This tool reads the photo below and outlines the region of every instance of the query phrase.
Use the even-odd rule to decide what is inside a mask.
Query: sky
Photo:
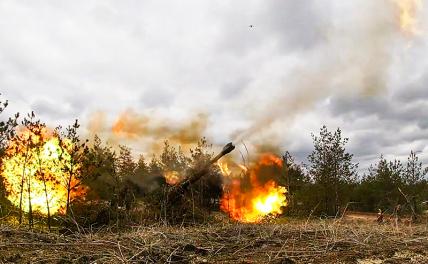
[[[161,131],[193,127],[217,146],[232,140],[242,147],[241,141],[249,146],[274,145],[281,151],[289,151],[302,163],[313,148],[311,133],[317,133],[323,124],[333,131],[339,127],[349,140],[348,149],[363,169],[376,162],[381,154],[390,159],[395,158],[405,159],[411,150],[416,151],[424,163],[428,163],[428,88],[428,47],[428,6],[421,0],[324,0],[297,0],[293,1],[265,0],[208,1],[196,0],[171,1],[157,0],[124,0],[24,1],[0,0],[0,90],[3,99],[9,99],[8,115],[17,112],[25,113],[32,110],[51,127],[70,124],[77,117],[82,125],[82,133],[107,133],[122,114],[132,119],[134,125],[142,129],[130,138],[115,138],[114,143],[130,144],[136,152],[148,152],[146,137],[156,140],[167,135]],[[402,21],[403,10],[412,16]],[[145,126],[156,127],[146,131]]]

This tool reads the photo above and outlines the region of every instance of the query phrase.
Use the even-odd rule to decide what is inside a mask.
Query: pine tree
[[[11,139],[15,138],[16,134],[16,128],[18,124],[19,113],[16,113],[13,117],[9,117],[6,121],[0,121],[0,159],[6,156],[5,150],[8,144]],[[5,199],[5,187],[3,182],[2,175],[0,175],[0,209]],[[2,116],[1,120],[5,120],[3,117],[3,113],[8,106],[8,100],[4,101],[0,101],[0,115]],[[3,210],[0,210],[0,216],[3,212]]]
[[[83,163],[89,150],[87,146],[88,140],[82,142],[78,133],[79,125],[77,118],[74,123],[68,126],[65,131],[61,131],[61,127],[57,127],[55,133],[59,140],[59,145],[61,149],[60,155],[62,168],[65,174],[63,183],[65,186],[67,191],[66,206],[66,216],[70,216],[71,208],[71,196],[72,192],[76,191],[80,184],[80,179],[82,176],[83,167]],[[66,153],[69,156],[66,158],[62,155]]]
[[[336,215],[339,207],[347,198],[346,190],[346,186],[354,180],[358,164],[352,162],[353,155],[347,152],[345,148],[349,138],[342,138],[342,134],[339,128],[333,133],[327,130],[327,126],[323,126],[320,130],[320,136],[315,136],[312,134],[315,150],[307,157],[310,163],[308,166],[309,174],[317,185],[320,186],[320,195],[321,201],[324,205],[324,212],[331,215],[332,214]]]
[[[408,158],[404,171],[403,176],[403,181],[405,184],[404,190],[406,197],[409,201],[412,208],[412,213],[421,213],[421,208],[419,205],[422,201],[427,186],[426,182],[427,168],[423,169],[422,162],[420,162],[418,157],[415,152],[411,151]],[[413,216],[416,217],[416,215]]]
[[[4,156],[4,151],[7,145],[8,141],[14,137],[16,133],[15,129],[18,125],[19,112],[18,114],[17,112],[13,117],[9,117],[6,121],[0,121],[0,157]],[[0,114],[2,114],[8,106],[8,102],[7,100],[5,101],[0,101]]]

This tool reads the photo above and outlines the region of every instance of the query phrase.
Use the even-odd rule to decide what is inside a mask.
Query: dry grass
[[[106,229],[96,232],[75,234],[66,236],[52,233],[34,232],[4,226],[0,226],[0,263],[7,263],[428,263],[428,229],[426,224],[393,226],[389,224],[379,225],[372,222],[356,222],[325,220],[297,221],[280,219],[274,223],[252,224],[243,224],[219,222],[218,224],[186,227],[171,227],[165,226],[135,227],[123,233],[113,233]]]

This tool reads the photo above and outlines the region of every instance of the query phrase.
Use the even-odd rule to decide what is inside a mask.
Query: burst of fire
[[[173,185],[178,184],[181,180],[182,182],[182,177],[181,177],[179,172],[175,171],[166,171],[165,170],[164,175],[166,181],[169,185]]]
[[[398,8],[399,12],[399,20],[400,28],[404,33],[412,35],[417,35],[421,33],[420,29],[418,28],[418,24],[417,15],[422,7],[422,0],[394,0],[394,2]]]
[[[231,175],[231,171],[230,171],[228,163],[219,161],[218,162],[217,164],[223,176],[227,176],[227,177]]]
[[[51,214],[61,213],[65,213],[67,194],[66,182],[68,178],[64,170],[70,163],[71,156],[69,155],[72,145],[69,141],[65,140],[61,148],[59,138],[51,133],[45,128],[41,127],[31,131],[27,129],[20,131],[15,139],[10,142],[6,150],[6,156],[2,159],[1,172],[5,186],[7,199],[16,207],[20,206],[24,212],[29,212],[31,203],[32,211],[36,211],[44,215],[48,215],[48,207]],[[74,188],[70,194],[71,201],[76,198],[85,194],[85,190],[83,186],[79,188]],[[71,182],[71,186],[78,186],[78,180],[74,177]],[[72,169],[77,171],[79,164],[74,164]]]
[[[287,191],[285,187],[279,186],[275,180],[282,169],[282,163],[281,159],[274,155],[270,154],[265,154],[261,156],[260,160],[248,167],[236,165],[237,169],[241,167],[241,172],[239,177],[229,169],[227,163],[219,163],[219,167],[225,178],[224,192],[220,204],[222,210],[229,214],[230,217],[238,221],[251,223],[260,221],[267,216],[276,216],[282,213],[285,206],[287,206],[286,193]]]

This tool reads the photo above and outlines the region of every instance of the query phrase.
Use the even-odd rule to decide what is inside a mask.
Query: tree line
[[[417,154],[412,149],[405,163],[397,159],[387,160],[382,154],[376,163],[369,166],[366,172],[358,173],[358,163],[353,162],[353,155],[345,150],[349,139],[342,136],[342,132],[339,128],[331,133],[324,125],[320,130],[319,135],[312,135],[314,145],[314,149],[308,156],[307,164],[296,164],[288,151],[283,157],[285,168],[285,183],[289,188],[289,199],[291,203],[289,213],[293,214],[304,215],[311,213],[330,216],[336,216],[346,209],[368,212],[382,212],[410,214],[415,218],[425,210],[428,199],[428,168],[424,167]]]
[[[146,209],[142,214],[156,219],[167,218],[167,214],[174,213],[165,202],[165,190],[168,186],[167,180],[180,181],[206,163],[213,156],[212,147],[205,138],[201,138],[188,152],[184,152],[180,146],[173,146],[165,139],[161,154],[148,157],[141,155],[135,160],[130,148],[121,144],[117,149],[95,136],[91,141],[80,138],[78,130],[80,126],[77,120],[72,124],[64,128],[59,126],[49,133],[45,124],[32,112],[20,119],[19,113],[0,123],[0,216],[12,214],[19,224],[27,223],[31,229],[34,225],[34,216],[45,220],[49,229],[60,218],[69,223],[77,222],[90,225],[94,223],[105,224],[122,221],[131,216],[133,211],[140,211],[139,204]],[[221,177],[220,170],[214,166],[208,173],[210,174],[191,187],[192,203],[182,203],[182,207],[191,207],[195,217],[195,208],[214,208],[221,194]],[[40,215],[34,208],[35,179],[41,181],[44,204],[45,216]],[[65,190],[65,198],[61,201],[55,201],[52,197],[54,187]],[[0,102],[0,117],[2,118],[9,101]],[[14,205],[7,197],[11,192],[15,192],[18,201]],[[18,181],[16,189],[7,188],[11,181]],[[62,209],[53,215],[52,208],[61,204]],[[12,179],[6,180],[6,173],[10,176],[12,170]],[[53,144],[46,148],[47,140]],[[177,219],[181,212],[175,214]]]
[[[66,197],[63,203],[65,220],[93,223],[118,223],[138,212],[138,217],[150,214],[158,219],[166,219],[168,214],[174,214],[165,202],[164,194],[168,179],[178,181],[182,180],[183,175],[189,175],[213,156],[212,147],[203,137],[189,153],[183,151],[180,146],[173,146],[166,140],[160,154],[149,157],[142,155],[135,161],[129,147],[121,145],[118,150],[104,142],[96,135],[91,144],[86,140],[80,138],[78,131],[80,126],[77,120],[66,128],[59,126],[52,133],[59,147],[44,155],[54,156],[50,164],[40,158],[42,147],[34,137],[42,137],[46,125],[32,112],[20,120],[20,114],[4,118],[4,111],[9,101],[2,101],[0,107],[0,139],[0,152],[1,168],[4,169],[3,160],[9,153],[11,142],[19,145],[22,158],[17,166],[23,169],[15,176],[20,180],[19,193],[20,200],[18,206],[12,204],[7,198],[4,175],[0,173],[0,215],[15,214],[21,225],[26,215],[29,227],[34,225],[31,195],[31,177],[36,177],[43,182],[47,213],[46,224],[49,228],[58,218],[51,214],[52,202],[49,198],[51,190],[47,184],[53,182],[65,189]],[[317,135],[312,134],[314,148],[307,158],[307,163],[297,164],[290,153],[286,152],[282,154],[283,172],[277,179],[280,184],[287,187],[289,204],[285,214],[303,216],[312,215],[338,216],[345,208],[361,211],[374,212],[380,209],[384,211],[396,211],[399,206],[403,213],[409,213],[415,217],[425,209],[424,202],[428,200],[428,190],[427,171],[415,152],[411,151],[406,162],[398,160],[387,160],[381,155],[377,163],[370,166],[368,170],[361,175],[352,154],[345,149],[349,139],[344,137],[340,129],[331,132],[324,125]],[[222,191],[220,170],[214,166],[209,172],[209,177],[205,177],[191,188],[190,196],[186,203],[181,204],[186,210],[175,213],[175,218],[190,210],[192,218],[198,215],[195,211],[201,208],[218,209],[218,202]],[[62,177],[53,179],[50,169],[54,166],[60,167]],[[23,127],[32,132],[26,136],[18,132],[18,127]],[[35,170],[30,174],[25,166],[32,166]],[[85,193],[80,196],[72,195],[79,192]],[[24,204],[28,210],[24,212]]]

